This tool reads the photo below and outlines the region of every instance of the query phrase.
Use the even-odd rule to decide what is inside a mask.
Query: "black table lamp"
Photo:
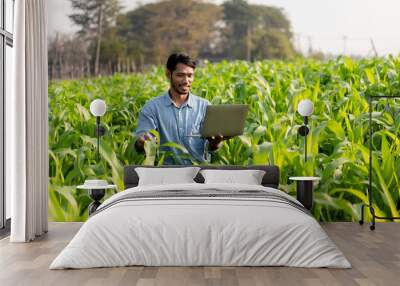
[[[364,208],[366,207],[370,210],[371,218],[372,216],[372,221],[370,225],[370,230],[375,230],[375,219],[385,219],[393,221],[394,220],[400,220],[400,217],[384,216],[379,216],[377,215],[373,206],[373,198],[372,194],[373,190],[372,185],[372,137],[373,133],[372,128],[372,118],[373,100],[377,100],[385,98],[386,99],[395,99],[395,98],[399,99],[400,95],[379,95],[375,96],[369,96],[368,99],[369,118],[368,122],[369,132],[369,157],[368,180],[368,204],[361,204],[361,218],[359,222],[362,225],[364,222]]]
[[[305,137],[305,143],[304,147],[305,157],[305,162],[307,162],[307,136],[309,132],[308,121],[308,117],[312,115],[314,108],[313,104],[310,100],[306,99],[299,101],[298,108],[298,113],[304,117],[304,121],[302,126],[298,129],[298,134],[304,137]]]
[[[106,111],[106,105],[104,101],[100,99],[96,99],[91,102],[90,106],[90,110],[92,114],[92,115],[96,116],[96,128],[95,130],[97,138],[97,160],[98,162],[100,158],[99,151],[99,147],[100,137],[104,135],[105,133],[105,129],[104,127],[100,125],[100,117],[104,115]]]

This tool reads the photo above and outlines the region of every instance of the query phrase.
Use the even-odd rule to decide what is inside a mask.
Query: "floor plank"
[[[325,223],[321,224],[330,237],[344,253],[352,264],[353,269],[315,269],[280,267],[126,267],[77,270],[64,270],[50,271],[48,267],[57,254],[63,249],[79,229],[82,223],[49,223],[49,233],[31,243],[10,243],[8,238],[0,240],[0,285],[4,286],[31,285],[64,285],[68,286],[77,285],[125,285],[148,286],[178,286],[182,285],[209,286],[223,285],[232,286],[300,285],[390,285],[399,285],[397,277],[400,270],[400,224],[392,222],[388,223],[378,223],[375,231],[370,231],[367,225],[361,226],[355,223]]]

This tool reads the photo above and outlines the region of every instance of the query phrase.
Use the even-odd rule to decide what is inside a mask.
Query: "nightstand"
[[[101,204],[100,200],[103,198],[107,189],[116,189],[116,185],[106,185],[102,186],[86,185],[81,185],[77,186],[77,189],[86,189],[90,197],[93,201],[88,207],[88,211],[89,217],[93,212],[97,211],[96,210]]]
[[[314,181],[318,181],[322,178],[318,177],[290,177],[289,179],[297,182],[297,200],[304,205],[304,207],[308,209],[310,211],[313,205],[313,183]]]

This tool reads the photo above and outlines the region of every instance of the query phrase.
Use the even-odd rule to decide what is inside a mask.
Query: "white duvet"
[[[276,189],[251,185],[225,184],[193,184],[136,187],[117,194],[105,201],[100,207],[100,211],[86,222],[72,240],[50,265],[50,269],[103,267],[135,265],[158,266],[271,266],[316,267],[351,268],[350,264],[313,217],[293,206],[276,201],[259,198],[211,197],[185,197],[140,199],[114,202],[135,192],[179,190],[205,191],[210,188],[219,191],[260,190],[279,195],[296,202],[293,198]]]

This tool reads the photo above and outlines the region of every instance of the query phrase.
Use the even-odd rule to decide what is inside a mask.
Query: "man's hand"
[[[225,137],[221,135],[217,135],[219,136],[214,136],[206,138],[209,142],[209,150],[212,151],[218,150],[222,145],[222,141],[230,139],[232,137]]]
[[[139,136],[135,143],[135,148],[137,152],[144,152],[144,147],[145,141],[151,140],[153,136],[153,135],[149,133],[142,134],[144,135]]]

